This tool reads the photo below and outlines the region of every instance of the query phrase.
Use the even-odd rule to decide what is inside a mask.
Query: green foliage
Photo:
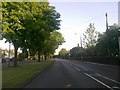
[[[64,42],[64,38],[62,37],[61,33],[57,32],[58,31],[53,31],[52,33],[51,31],[50,37],[49,35],[48,39],[46,39],[44,43],[44,47],[43,52],[45,53],[49,53],[54,54],[55,51],[58,47],[60,45]]]
[[[2,48],[0,46],[0,55],[2,55]]]
[[[75,47],[71,49],[70,52],[70,56],[73,57],[80,57],[81,55],[82,50],[83,52],[83,48],[79,47]]]
[[[3,37],[7,39],[6,40],[9,42],[12,42],[14,46],[18,48],[21,42],[19,39],[20,39],[19,36],[21,34],[20,30],[21,31],[22,28],[23,30],[23,27],[20,22],[19,17],[21,16],[18,14],[23,12],[16,12],[19,11],[21,8],[17,5],[19,5],[19,3],[15,3],[11,2],[12,3],[3,2],[2,5],[2,25]]]
[[[84,35],[84,38],[85,42],[84,42],[86,47],[85,49],[84,56],[106,56],[108,55],[108,51],[106,50],[108,50],[107,43],[108,45],[109,43],[110,56],[114,56],[119,55],[119,51],[118,40],[119,35],[120,37],[120,33],[119,29],[120,31],[120,26],[119,26],[115,24],[111,25],[109,28],[108,32],[100,33],[98,33],[95,31],[94,24],[92,24],[94,25],[90,24],[88,29],[87,30]],[[108,38],[108,44],[107,42],[107,37]],[[97,38],[98,36],[98,40]]]
[[[96,44],[97,39],[98,35],[98,32],[96,31],[95,30],[94,24],[90,23],[88,28],[86,30],[84,34],[82,35],[84,36],[83,41],[84,46],[88,48],[89,47],[95,46]]]
[[[120,30],[119,32],[120,28],[118,25],[114,24],[115,25],[110,26],[107,34],[105,33],[99,35],[98,41],[96,47],[96,49],[98,53],[98,55],[107,55],[107,35],[108,37],[109,43],[110,55],[113,56],[118,55],[119,51],[118,53],[119,49],[118,42],[118,38],[120,35]]]
[[[58,30],[60,25],[60,15],[55,9],[55,7],[51,6],[50,6],[48,2],[2,2],[2,25],[3,37],[6,38],[7,41],[13,43],[15,50],[15,58],[17,58],[17,49],[19,48],[26,49],[30,49],[28,50],[33,52],[32,53],[36,54],[37,52],[42,53],[54,53],[55,49],[59,47],[57,46],[61,44],[65,41],[64,40],[61,34],[55,30]]]
[[[59,55],[57,55],[61,58],[68,58],[69,54],[69,50],[68,52],[65,48],[63,48],[59,51]]]

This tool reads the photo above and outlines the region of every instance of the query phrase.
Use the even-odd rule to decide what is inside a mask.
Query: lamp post
[[[83,59],[82,50],[82,38],[80,34],[79,38],[80,36],[80,49],[81,47],[80,53],[81,53],[80,57],[81,61]],[[77,35],[77,33],[74,34]],[[78,43],[78,45],[79,45],[79,44]]]

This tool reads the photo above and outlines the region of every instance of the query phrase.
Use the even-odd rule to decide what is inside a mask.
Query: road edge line
[[[112,90],[114,90],[114,89],[104,83],[97,79],[86,73],[83,73],[86,75],[99,83],[108,88]]]
[[[109,80],[110,80],[118,84],[120,84],[120,82],[117,81],[107,77],[99,74],[97,73],[96,72],[97,75]]]

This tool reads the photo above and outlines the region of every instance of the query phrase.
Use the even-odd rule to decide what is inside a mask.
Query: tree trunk
[[[14,46],[15,51],[14,56],[14,67],[18,66],[17,65],[17,49],[19,49]]]
[[[40,62],[40,52],[38,52],[38,62]]]
[[[45,61],[47,58],[47,57],[46,53],[44,53]]]
[[[48,53],[48,60],[50,60],[50,53]]]

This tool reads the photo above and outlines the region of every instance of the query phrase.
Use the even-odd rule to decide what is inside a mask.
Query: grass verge
[[[46,68],[51,64],[53,63],[53,60],[45,60],[47,61],[39,62],[26,63],[24,64],[18,65],[18,67],[3,68],[2,71],[2,88],[15,88],[20,86],[30,79],[34,76],[41,72],[42,71]]]

